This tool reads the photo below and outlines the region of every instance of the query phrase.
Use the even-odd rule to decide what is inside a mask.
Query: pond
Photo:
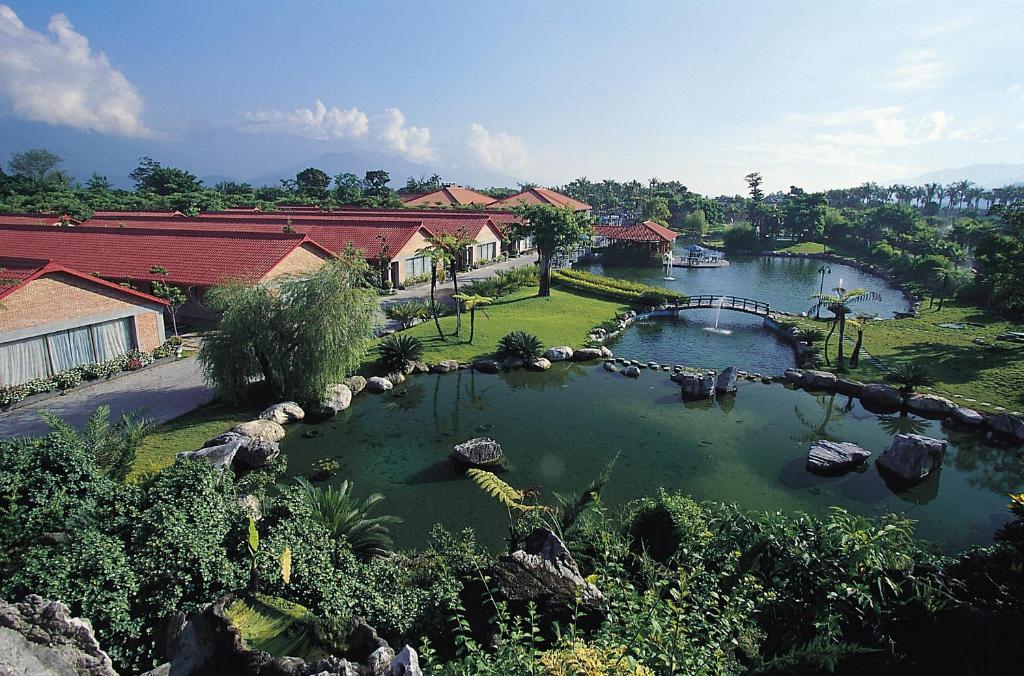
[[[504,510],[454,469],[448,457],[454,445],[474,436],[488,436],[500,441],[510,462],[502,477],[517,488],[541,486],[544,501],[554,503],[553,492],[568,496],[583,489],[612,458],[619,457],[603,499],[611,507],[662,488],[680,490],[700,500],[732,501],[747,509],[825,513],[832,504],[869,516],[897,511],[919,521],[918,534],[950,551],[990,542],[995,529],[1008,519],[1007,493],[1024,490],[1024,465],[1018,450],[991,447],[968,435],[945,430],[938,423],[910,416],[877,416],[841,395],[817,396],[777,384],[742,382],[738,393],[718,402],[682,403],[678,388],[664,373],[644,372],[638,381],[605,372],[598,363],[558,363],[545,373],[520,371],[494,376],[464,370],[449,375],[416,375],[387,395],[360,394],[350,409],[320,425],[295,424],[282,444],[291,475],[309,474],[316,459],[333,456],[341,463],[334,481],[351,480],[359,498],[376,491],[385,495],[384,510],[405,519],[394,531],[399,547],[423,546],[432,525],[439,522],[451,529],[473,527],[482,542],[497,547],[503,534]],[[893,491],[879,475],[873,462],[896,432],[914,431],[950,441],[943,469],[909,490]],[[816,477],[803,469],[809,443],[821,438],[856,442],[874,453],[867,470],[835,478]],[[315,427],[321,435],[306,439],[303,433]]]
[[[686,310],[680,320],[655,319],[640,322],[607,345],[619,355],[642,361],[654,360],[663,363],[678,363],[699,368],[722,368],[732,365],[744,370],[776,375],[794,364],[792,349],[764,327],[762,318],[727,310]],[[809,311],[813,304],[811,297],[820,287],[822,261],[798,258],[745,256],[734,258],[728,267],[699,269],[673,268],[674,281],[664,280],[664,270],[655,267],[605,267],[599,263],[579,264],[580,269],[669,288],[690,295],[733,295],[767,302],[774,309],[796,314]],[[825,275],[825,291],[840,284],[846,289],[863,288],[870,294],[865,301],[856,304],[856,312],[887,318],[910,307],[902,291],[888,286],[884,280],[844,264],[828,263],[832,272]],[[721,332],[709,331],[716,323]],[[680,256],[683,245],[678,245],[676,254]]]

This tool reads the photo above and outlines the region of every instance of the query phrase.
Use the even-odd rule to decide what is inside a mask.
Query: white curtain
[[[43,336],[0,345],[0,385],[17,385],[33,379],[46,377],[50,375],[49,363],[46,345],[46,340]]]
[[[50,353],[55,372],[61,372],[74,367],[72,349],[68,333],[64,331],[56,333],[50,334],[46,336],[46,340],[49,346]]]
[[[93,333],[95,341],[97,356],[96,361],[106,361],[124,354],[133,348],[132,333],[128,318],[98,324],[93,326]]]

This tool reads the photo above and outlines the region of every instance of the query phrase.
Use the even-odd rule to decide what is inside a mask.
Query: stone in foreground
[[[832,476],[842,474],[865,462],[871,453],[865,449],[855,444],[847,442],[833,442],[825,440],[819,440],[812,443],[808,453],[806,468],[810,472],[821,475]]]
[[[286,433],[283,427],[279,424],[270,420],[257,419],[237,425],[230,430],[241,435],[272,442],[277,442],[284,438]]]
[[[898,390],[890,386],[882,384],[873,383],[863,386],[860,397],[863,405],[870,410],[885,411],[896,411],[900,406],[902,402],[902,398]]]
[[[939,419],[949,417],[957,409],[957,405],[948,399],[936,395],[928,394],[911,394],[906,399],[905,403],[908,410],[916,414],[926,417]]]
[[[704,374],[684,374],[680,380],[682,391],[682,397],[686,400],[694,400],[710,398],[715,386],[715,379],[713,376]]]
[[[117,676],[110,658],[100,647],[89,620],[72,617],[69,608],[59,601],[48,601],[34,594],[25,596],[20,602],[11,604],[0,601],[0,674],[29,674],[41,676],[60,676],[80,674],[91,676]]]
[[[882,453],[877,462],[879,468],[906,482],[918,482],[942,465],[947,443],[948,442],[916,434],[898,434],[893,439],[890,446]]]
[[[1002,413],[992,418],[990,424],[994,432],[1009,440],[1014,440],[1018,442],[1024,442],[1024,421],[1020,418],[1006,413]]]
[[[347,385],[351,391],[352,395],[355,396],[361,393],[365,389],[367,382],[366,377],[355,375],[344,379],[343,384]]]
[[[452,458],[456,461],[472,467],[489,467],[500,466],[504,464],[505,458],[500,444],[489,438],[473,438],[454,447]]]
[[[572,358],[573,361],[589,361],[599,359],[603,357],[601,350],[598,348],[591,348],[585,347],[574,351]]]
[[[392,390],[394,385],[390,379],[375,376],[368,379],[367,381],[366,390],[372,393],[381,393]]]
[[[266,420],[271,420],[282,425],[302,420],[305,416],[303,409],[296,402],[290,401],[274,404],[266,409],[259,414],[258,418]]]
[[[323,397],[320,402],[321,414],[328,416],[332,416],[346,409],[350,406],[354,394],[350,387],[343,383],[329,385],[326,389]],[[362,386],[365,386],[365,378]]]
[[[549,348],[543,356],[552,362],[569,360],[573,358],[574,352],[572,348],[568,346],[558,346]]]
[[[390,672],[392,676],[424,676],[419,664],[417,652],[410,646],[407,643],[402,650],[394,658],[390,664]]]
[[[733,366],[729,366],[718,375],[715,385],[715,391],[719,394],[733,393],[737,391],[737,380],[738,374],[737,369]]]
[[[812,389],[830,389],[836,386],[837,378],[835,374],[825,371],[808,370],[804,371],[799,382],[802,387]]]
[[[578,597],[582,605],[592,607],[599,605],[604,598],[601,592],[582,577],[575,561],[562,540],[550,530],[542,527],[537,529],[527,536],[523,549],[501,559],[495,567],[495,576],[502,594],[511,601],[535,602],[542,607],[576,605]]]

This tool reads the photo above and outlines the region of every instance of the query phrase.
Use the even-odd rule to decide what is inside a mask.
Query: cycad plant
[[[517,356],[525,359],[529,359],[537,357],[542,353],[543,345],[538,337],[524,331],[514,331],[507,334],[500,339],[497,348],[497,354],[501,357],[512,357]]]
[[[423,345],[419,338],[404,334],[393,334],[383,339],[378,347],[379,357],[378,361],[390,372],[402,371],[408,363],[420,360],[423,353]]]
[[[912,363],[905,363],[898,366],[890,371],[887,377],[889,381],[899,385],[900,392],[905,397],[914,392],[915,388],[932,385],[934,381],[932,377],[923,367],[918,364]]]
[[[304,502],[314,520],[328,530],[332,537],[345,540],[356,554],[366,558],[383,555],[390,551],[393,544],[390,534],[390,527],[402,522],[400,518],[388,515],[372,517],[370,513],[384,498],[382,494],[373,493],[360,503],[352,494],[352,485],[344,480],[337,488],[329,487],[322,488],[313,486],[306,479],[299,477],[297,481]]]
[[[431,315],[431,310],[429,305],[420,301],[408,301],[389,304],[384,310],[386,317],[399,321],[403,328],[409,328],[417,320],[425,319]]]
[[[130,472],[136,456],[136,452],[143,439],[154,427],[156,423],[142,415],[141,409],[126,412],[115,422],[111,422],[111,411],[110,406],[104,405],[97,408],[80,432],[67,422],[49,411],[41,411],[40,415],[53,432],[67,442],[80,445],[91,452],[97,468],[108,477],[117,481],[124,481]]]

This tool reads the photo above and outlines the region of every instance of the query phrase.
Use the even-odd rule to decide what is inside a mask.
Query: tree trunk
[[[470,310],[470,328],[469,343],[472,345],[475,331],[475,307]]]
[[[458,256],[455,256],[452,261],[451,266],[451,270],[453,285],[453,295],[458,295],[459,292],[457,278]],[[454,334],[456,336],[460,335],[461,329],[461,302],[457,299],[455,299],[456,317],[456,326]]]
[[[549,254],[545,252],[540,252],[540,283],[538,296],[542,297],[546,297],[550,296],[551,274],[551,259]]]
[[[437,278],[437,269],[435,264],[432,264],[431,275],[430,299],[431,311],[439,337],[446,342],[446,338],[440,326],[439,319],[435,297]]]
[[[857,333],[857,339],[850,357],[849,364],[851,368],[856,368],[859,363],[859,356],[862,345],[864,332],[861,328]]]
[[[835,330],[836,326],[836,322],[834,320],[831,325],[830,330],[826,336],[824,342],[823,355],[824,355],[826,366],[831,364],[828,354],[828,347],[829,341],[833,334]]]
[[[171,307],[169,311],[172,318],[172,325],[175,337],[178,337],[179,335],[176,323],[176,311]]]
[[[837,368],[843,369],[843,352],[845,332],[845,314],[841,314],[839,320],[839,334],[838,339],[837,362]]]
[[[938,308],[941,312],[943,306],[944,300],[946,296],[947,291],[948,279],[943,282],[941,295]]]

